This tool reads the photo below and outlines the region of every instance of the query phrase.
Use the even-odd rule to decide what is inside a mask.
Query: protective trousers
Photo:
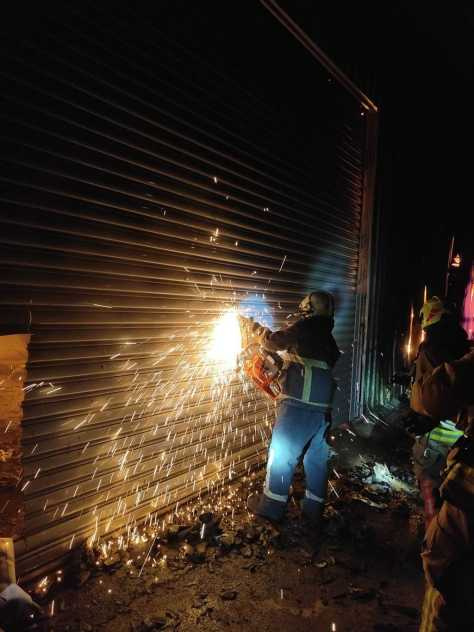
[[[422,610],[420,632],[472,632],[474,628],[474,579],[473,528],[472,517],[466,512],[448,502],[444,501],[438,514],[432,521],[427,531],[422,556],[427,585]]]
[[[320,510],[326,496],[327,482],[327,464],[329,453],[329,447],[325,439],[325,434],[328,426],[324,412],[320,412],[316,407],[290,399],[285,399],[280,406],[273,432],[269,451],[263,501],[272,506],[277,502],[284,506],[286,503],[295,468],[300,458],[304,454],[303,460],[306,482],[305,498],[303,502],[303,512],[310,516]]]

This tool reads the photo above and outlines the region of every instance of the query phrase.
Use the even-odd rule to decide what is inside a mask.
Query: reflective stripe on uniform
[[[440,608],[442,605],[442,598],[440,593],[431,585],[427,583],[422,607],[421,620],[419,632],[437,632],[439,629],[436,622]]]
[[[441,422],[440,420],[439,426],[445,429],[450,430],[457,430],[456,425],[453,421],[449,420],[442,420]]]
[[[269,453],[267,465],[267,469],[265,482],[264,489],[264,495],[273,500],[286,503],[288,498],[288,495],[282,495],[276,494],[270,491],[270,481],[271,467],[274,459],[275,453],[274,449],[270,448]]]
[[[265,486],[264,493],[266,497],[275,501],[286,503],[288,499],[288,495],[279,495],[272,492]]]
[[[304,370],[304,383],[302,397],[303,402],[309,402],[311,393],[313,375],[312,368],[318,368],[324,370],[329,370],[330,368],[326,362],[322,361],[304,358],[300,358],[303,360]]]
[[[325,499],[320,497],[316,495],[311,493],[307,488],[305,491],[305,495],[308,499],[319,502],[320,503],[324,503],[325,501]]]
[[[446,445],[451,445],[455,443],[463,434],[463,432],[458,430],[453,429],[453,430],[445,428],[438,426],[430,432],[429,437],[430,441],[434,441]]]
[[[302,399],[294,397],[289,395],[283,394],[281,398],[281,400],[288,399],[297,401],[303,403],[307,404],[309,406],[313,406],[317,407],[322,408],[325,410],[331,410],[332,408],[332,404],[317,402],[306,401]]]
[[[330,367],[327,362],[321,360],[306,358],[297,354],[288,354],[287,355],[291,362],[302,365],[304,369],[304,377],[303,388],[301,398],[293,398],[306,403],[312,403],[318,406],[325,406],[325,404],[310,402],[313,374],[312,373],[313,368],[330,371]]]
[[[330,370],[330,367],[328,363],[324,361],[304,357],[294,353],[287,353],[286,356],[287,360],[299,364],[306,365],[325,370]]]
[[[312,383],[312,370],[311,366],[308,366],[305,361],[304,366],[304,382],[302,394],[302,400],[307,403],[310,399]]]

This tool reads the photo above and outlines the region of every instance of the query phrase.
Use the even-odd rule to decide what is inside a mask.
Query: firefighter
[[[415,363],[415,374],[410,399],[411,410],[420,415],[427,416],[421,398],[421,391],[423,383],[431,374],[434,368],[443,362],[457,360],[469,351],[469,344],[466,333],[438,297],[435,296],[425,302],[420,312],[421,326],[425,333],[425,340],[421,343]],[[441,483],[441,472],[445,465],[447,454],[452,446],[462,434],[451,419],[441,419],[437,425],[421,436],[417,436],[413,448],[413,457],[415,473],[423,500],[426,527],[427,527],[440,505],[439,496],[439,487]]]
[[[273,332],[256,324],[260,344],[269,352],[285,351],[286,369],[281,383],[282,395],[269,449],[264,493],[248,496],[248,506],[251,512],[278,523],[284,515],[295,468],[302,455],[306,481],[305,497],[302,503],[302,513],[314,526],[318,525],[323,512],[327,485],[327,465],[329,450],[325,437],[328,428],[335,386],[332,370],[340,354],[338,347],[331,333],[334,325],[334,300],[331,294],[321,291],[315,291],[305,297],[299,306],[299,320],[285,329]]]
[[[440,489],[442,504],[437,516],[432,521],[426,533],[422,558],[427,585],[423,605],[420,632],[436,632],[440,631],[471,632],[474,628],[474,410],[474,350],[459,360],[440,365],[425,382],[422,389],[422,402],[427,413],[433,418],[457,418],[457,427],[465,433],[448,454],[445,476]]]

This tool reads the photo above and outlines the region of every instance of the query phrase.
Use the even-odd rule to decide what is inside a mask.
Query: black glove
[[[431,431],[438,423],[430,417],[416,413],[416,412],[410,409],[408,413],[403,417],[402,422],[405,429],[411,434],[417,436],[421,436]]]

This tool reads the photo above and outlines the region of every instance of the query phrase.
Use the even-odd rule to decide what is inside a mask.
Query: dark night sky
[[[472,186],[472,100],[470,96],[474,59],[474,10],[463,3],[436,5],[426,2],[381,3],[376,1],[316,3],[306,0],[283,3],[295,20],[301,24],[314,40],[380,107],[379,202],[385,215],[385,230],[388,235],[387,257],[389,282],[386,292],[384,309],[397,314],[398,325],[402,326],[411,300],[420,295],[425,282],[431,293],[440,292],[451,235],[455,233],[458,247],[464,252],[466,262],[472,255],[473,233]]]

